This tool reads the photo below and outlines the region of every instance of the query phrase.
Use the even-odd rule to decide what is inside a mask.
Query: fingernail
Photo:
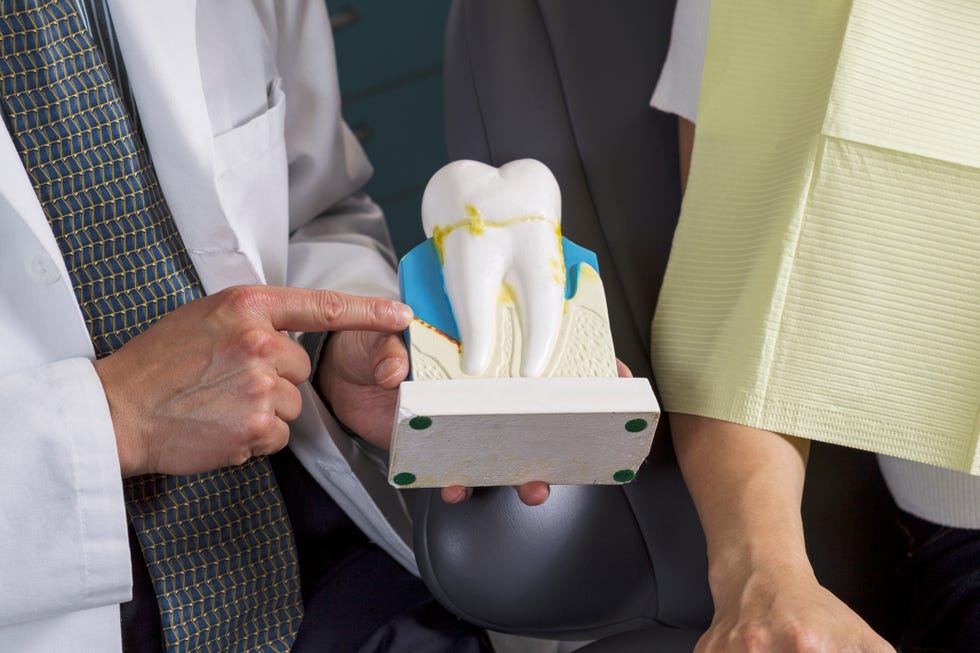
[[[376,382],[380,384],[392,378],[401,371],[401,362],[395,358],[389,358],[384,360],[376,366],[374,373]]]

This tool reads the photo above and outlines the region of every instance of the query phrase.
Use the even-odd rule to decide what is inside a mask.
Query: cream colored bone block
[[[515,485],[536,480],[557,484],[612,484],[629,482],[648,451],[660,411],[647,380],[627,378],[482,378],[463,381],[412,381],[401,386],[389,476],[395,486],[419,487]]]

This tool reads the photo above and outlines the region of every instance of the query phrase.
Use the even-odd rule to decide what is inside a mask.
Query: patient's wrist
[[[721,551],[709,552],[709,581],[713,594],[717,597],[733,593],[740,594],[753,586],[775,584],[783,585],[794,582],[816,582],[813,570],[800,537],[784,536],[780,538],[748,538]]]

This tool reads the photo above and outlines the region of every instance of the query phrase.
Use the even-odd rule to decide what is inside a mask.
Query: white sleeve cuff
[[[79,357],[0,377],[0,405],[5,423],[1,433],[8,454],[0,459],[0,510],[4,516],[0,529],[4,552],[0,559],[0,578],[4,578],[4,591],[0,596],[0,626],[125,601],[131,597],[131,569],[125,508],[116,442],[105,396],[91,361]]]
[[[667,113],[673,113],[692,122],[696,122],[702,72],[703,68],[710,10],[710,0],[679,0],[675,11],[670,46],[663,68],[651,101],[651,106]]]

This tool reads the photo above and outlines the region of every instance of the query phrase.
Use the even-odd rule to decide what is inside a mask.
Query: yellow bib
[[[713,0],[691,176],[652,330],[655,374],[667,411],[699,414],[980,474],[980,4],[973,0]]]

